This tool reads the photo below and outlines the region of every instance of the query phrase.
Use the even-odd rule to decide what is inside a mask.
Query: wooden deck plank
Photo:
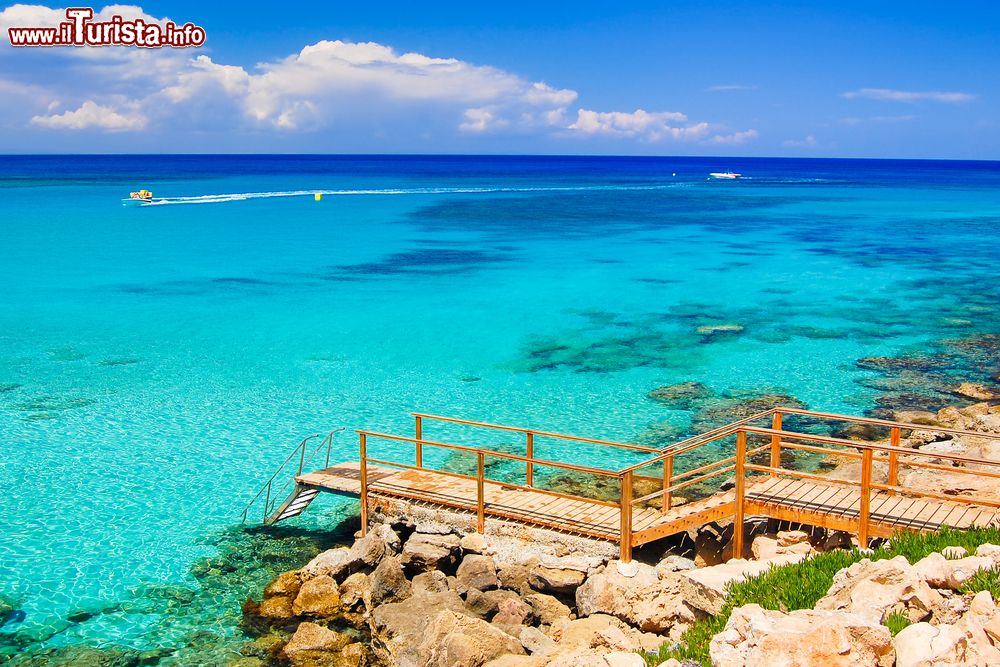
[[[483,486],[484,510],[490,516],[544,527],[563,532],[616,541],[620,531],[620,510],[616,506],[537,491],[510,487],[486,480]],[[754,512],[779,519],[840,529],[856,528],[861,499],[859,488],[836,483],[776,476],[757,476],[747,479],[746,502]],[[965,526],[1000,524],[1000,513],[995,509],[976,506],[966,502],[935,500],[879,491],[872,494],[870,516],[873,535],[886,536],[900,528],[932,530],[944,525]],[[374,465],[368,467],[368,489],[375,498],[396,498],[473,513],[477,511],[477,485],[475,480],[450,476],[428,469],[395,469]],[[735,496],[731,490],[684,504],[664,512],[652,507],[633,507],[633,543],[637,545],[732,515]],[[356,497],[360,495],[360,466],[355,462],[346,462],[295,477],[298,483],[321,491]]]

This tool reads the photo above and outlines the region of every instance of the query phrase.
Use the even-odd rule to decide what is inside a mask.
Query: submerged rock
[[[704,384],[694,381],[689,381],[665,386],[654,389],[647,394],[650,399],[676,409],[689,409],[693,404],[713,396],[714,392]]]

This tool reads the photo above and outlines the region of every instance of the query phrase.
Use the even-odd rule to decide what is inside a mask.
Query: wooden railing
[[[956,429],[780,407],[767,410],[660,449],[627,443],[413,412],[415,427],[414,437],[359,430],[362,529],[367,530],[368,504],[368,465],[415,470],[429,469],[439,474],[475,481],[477,528],[482,533],[486,517],[485,484],[497,485],[618,508],[621,519],[617,537],[622,560],[630,561],[634,544],[642,543],[643,533],[632,530],[635,508],[655,507],[665,516],[673,510],[676,493],[698,487],[710,491],[731,476],[733,480],[734,553],[743,553],[743,524],[748,506],[746,490],[753,474],[795,478],[857,487],[861,500],[855,527],[861,544],[867,544],[873,528],[869,510],[873,491],[1000,508],[1000,502],[959,495],[949,495],[900,487],[899,476],[901,468],[918,468],[1000,479],[1000,461],[900,447],[902,432],[923,431],[998,440],[1000,436]],[[619,469],[574,464],[536,457],[534,448],[539,437],[588,444],[654,455],[639,463]],[[425,438],[427,421],[521,434],[524,438],[524,455]],[[542,488],[535,481],[536,466],[618,480],[618,502]],[[889,438],[885,443],[864,442],[789,429],[790,417],[807,418],[827,422],[844,422],[886,427]],[[861,460],[861,473],[858,481],[843,480],[788,467],[782,461],[783,451]],[[424,448],[447,450],[476,456],[475,475],[426,467]],[[368,456],[372,438],[414,445],[413,464]],[[525,484],[486,477],[486,462],[492,458],[524,464]],[[711,444],[716,461],[685,464],[686,459]],[[657,490],[634,498],[636,482],[659,485]],[[885,464],[885,470],[877,469],[875,464]]]

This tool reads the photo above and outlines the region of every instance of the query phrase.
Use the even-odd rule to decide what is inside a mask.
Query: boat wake
[[[317,195],[330,196],[387,196],[410,195],[461,194],[534,193],[540,192],[633,191],[662,190],[676,187],[680,184],[651,185],[594,186],[508,187],[471,187],[387,189],[315,190],[299,190],[217,194],[155,198],[142,206],[155,206],[189,204],[211,204],[258,199],[313,196]]]

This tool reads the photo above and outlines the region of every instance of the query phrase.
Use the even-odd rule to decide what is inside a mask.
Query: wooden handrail
[[[410,413],[415,417],[448,423],[520,433],[529,433],[542,437],[609,446],[652,453],[662,451],[653,447],[594,438],[584,437],[523,427],[518,427],[451,417],[421,413]]]
[[[898,427],[904,430],[928,431],[976,437],[995,438],[999,436],[979,432],[928,425],[903,422],[897,422],[881,419],[829,413],[789,407],[776,408],[785,414],[795,414],[803,416],[810,416],[833,421],[840,421],[889,427]]]

